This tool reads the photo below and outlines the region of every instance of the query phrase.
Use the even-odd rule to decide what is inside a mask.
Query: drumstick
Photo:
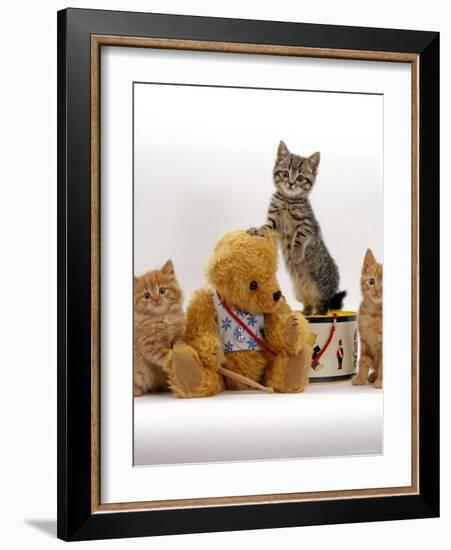
[[[263,391],[267,393],[272,393],[274,392],[273,388],[264,386],[258,383],[253,380],[235,372],[226,368],[221,366],[216,370],[225,376],[240,382],[256,389]]]

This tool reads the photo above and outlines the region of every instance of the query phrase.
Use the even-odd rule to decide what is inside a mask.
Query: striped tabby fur
[[[282,140],[279,145],[273,175],[276,191],[273,195],[268,212],[268,220],[262,230],[273,229],[279,233],[284,259],[288,270],[293,280],[296,297],[304,306],[304,314],[324,313],[330,309],[341,309],[345,292],[338,292],[339,280],[338,269],[324,242],[319,224],[315,216],[308,197],[315,183],[320,157],[319,151],[308,157],[302,157],[291,153]]]

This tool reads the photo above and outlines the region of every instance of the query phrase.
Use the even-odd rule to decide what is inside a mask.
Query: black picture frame
[[[78,9],[58,11],[58,537],[65,540],[79,540],[251,529],[435,517],[439,515],[439,33],[431,32],[305,24]],[[419,331],[419,495],[408,495],[227,506],[95,513],[92,509],[91,372],[91,167],[91,35],[104,35],[305,47],[347,51],[395,52],[418,55],[418,89],[419,111],[418,126],[419,198],[419,279],[418,309]]]

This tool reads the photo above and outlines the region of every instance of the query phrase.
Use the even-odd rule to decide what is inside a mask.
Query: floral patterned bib
[[[258,343],[229,313],[215,291],[211,291],[211,295],[217,314],[218,329],[223,343],[224,352],[261,350],[263,349]],[[228,306],[233,313],[260,340],[264,341],[264,313],[253,314],[247,313],[235,308]]]

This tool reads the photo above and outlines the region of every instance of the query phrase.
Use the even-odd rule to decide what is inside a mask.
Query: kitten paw
[[[134,388],[134,397],[139,397],[143,395],[143,390],[139,387],[135,385]]]
[[[265,236],[270,229],[270,228],[266,226],[263,226],[259,228],[252,227],[247,230],[247,233],[252,236],[254,236],[265,237]]]
[[[295,314],[290,315],[287,321],[284,332],[284,338],[285,342],[289,347],[294,346],[298,337],[299,332],[298,325],[298,320]]]
[[[365,385],[366,381],[366,380],[361,378],[357,375],[353,377],[352,381],[352,385]]]
[[[381,378],[377,378],[374,383],[374,388],[378,389],[382,389],[383,385],[383,383]]]
[[[376,372],[374,371],[370,373],[368,377],[368,382],[370,383],[374,383],[376,381],[377,377]]]

